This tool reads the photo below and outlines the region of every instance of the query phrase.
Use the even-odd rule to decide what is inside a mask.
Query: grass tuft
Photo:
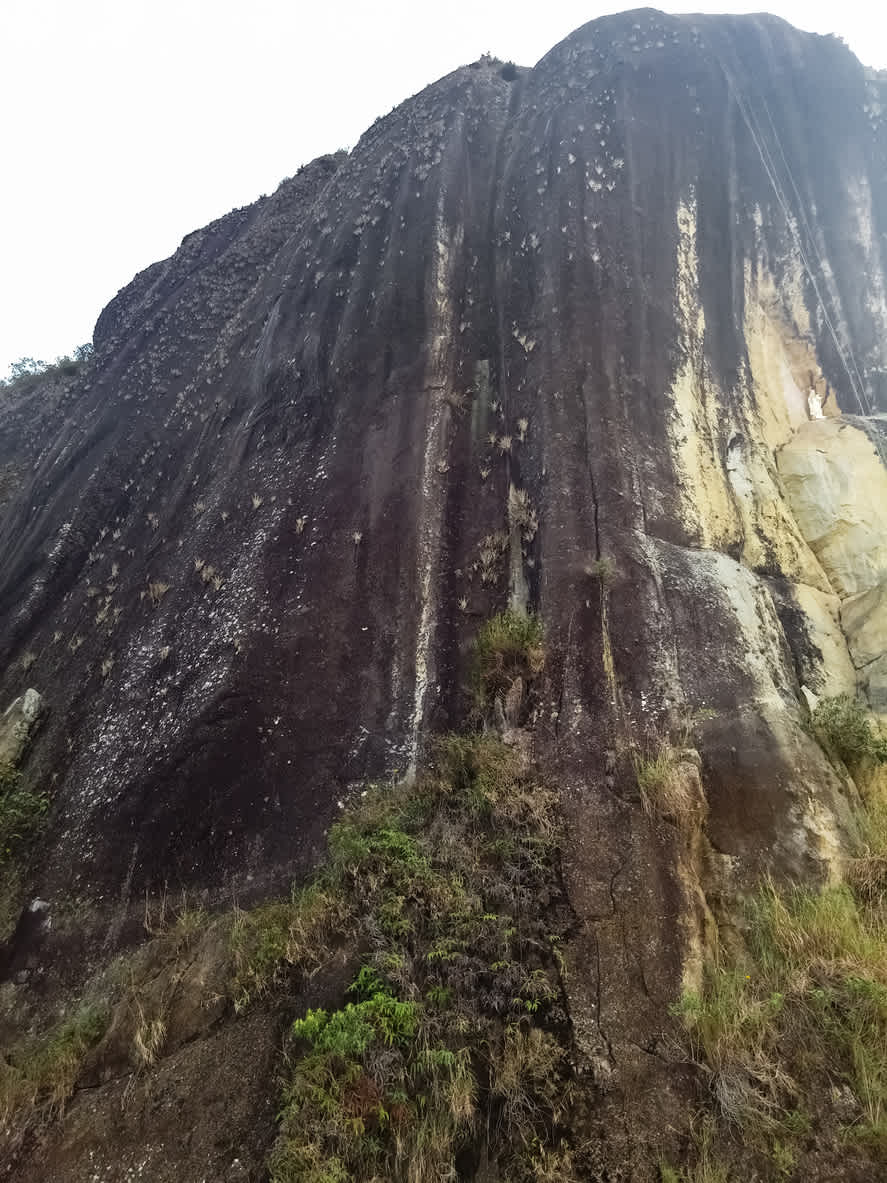
[[[108,1016],[104,1009],[93,1005],[84,1005],[69,1019],[57,1025],[46,1037],[27,1046],[13,1049],[0,1058],[0,1123],[13,1144],[36,1125],[62,1113],[71,1095],[87,1054],[101,1038],[106,1028]]]
[[[709,966],[702,992],[686,992],[674,1009],[689,1036],[692,1057],[703,1070],[719,1115],[785,1164],[793,1162],[799,1138],[808,1132],[810,1119],[804,1115],[815,1112],[820,1129],[838,1129],[847,1124],[837,1109],[831,1113],[827,1100],[832,1095],[856,1113],[853,1136],[887,1147],[887,923],[879,896],[851,881],[813,890],[794,886],[781,892],[769,881],[746,904],[746,959]]]
[[[497,695],[504,695],[519,676],[528,681],[540,674],[544,660],[542,624],[536,615],[508,609],[496,615],[482,625],[475,640],[472,658],[471,674],[476,703],[482,709],[490,706]]]
[[[34,792],[24,786],[19,773],[8,767],[0,767],[0,868],[15,857],[18,851],[40,831],[48,805],[48,800],[45,794]]]

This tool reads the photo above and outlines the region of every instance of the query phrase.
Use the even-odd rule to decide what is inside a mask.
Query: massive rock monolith
[[[612,1138],[666,1106],[668,1067],[658,1054],[662,1017],[683,982],[694,981],[711,926],[729,923],[729,901],[762,873],[824,878],[847,836],[849,790],[805,728],[809,696],[857,691],[886,713],[887,447],[887,76],[864,69],[840,41],[799,32],[773,17],[675,17],[642,10],[586,24],[527,70],[485,59],[451,74],[375,122],[351,153],[316,159],[271,195],[188,236],[174,256],[143,271],[99,316],[92,367],[67,394],[0,521],[1,701],[22,693],[26,651],[51,709],[30,755],[31,774],[54,784],[51,822],[30,885],[47,902],[77,898],[89,941],[113,947],[151,891],[183,887],[213,903],[239,892],[258,898],[307,870],[352,785],[416,768],[427,736],[461,721],[466,650],[480,621],[508,602],[541,612],[548,656],[535,753],[561,793],[569,822],[564,872],[576,923],[569,991],[578,1052],[607,1095],[634,1098]],[[699,752],[685,763],[696,833],[692,840],[640,808],[628,747],[678,733]],[[29,950],[10,947],[13,970]]]

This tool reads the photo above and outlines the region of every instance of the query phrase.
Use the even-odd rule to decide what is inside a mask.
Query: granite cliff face
[[[535,757],[559,791],[568,822],[562,874],[574,919],[567,990],[577,1055],[601,1097],[589,1129],[628,1172],[634,1133],[685,1105],[683,1087],[657,1049],[670,1001],[697,977],[714,932],[730,930],[732,900],[763,874],[825,880],[852,838],[852,792],[804,726],[815,698],[849,691],[887,720],[887,76],[867,72],[838,40],[800,33],[773,17],[673,17],[642,9],[585,25],[527,70],[485,60],[452,73],[375,123],[353,151],[310,163],[272,195],[187,237],[174,256],[143,271],[99,316],[91,369],[52,402],[0,407],[0,450],[19,477],[0,519],[1,703],[37,688],[47,709],[27,755],[27,776],[51,788],[51,814],[21,901],[45,900],[52,925],[26,911],[7,944],[7,971],[21,996],[77,984],[97,956],[135,937],[147,894],[185,890],[210,905],[266,896],[310,868],[342,801],[363,781],[416,769],[430,734],[458,726],[464,714],[465,654],[480,621],[509,602],[541,613],[548,659],[534,727]],[[691,728],[684,774],[689,832],[642,809],[627,750]]]

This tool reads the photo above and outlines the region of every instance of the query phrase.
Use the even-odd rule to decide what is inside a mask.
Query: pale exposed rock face
[[[7,708],[0,720],[0,767],[16,767],[20,762],[35,729],[45,709],[45,704],[41,695],[34,688],[30,688]]]
[[[803,535],[819,559],[835,592],[844,599],[875,587],[887,577],[887,470],[871,439],[862,430],[841,419],[824,419],[803,424],[794,436],[777,453],[778,468],[794,515]]]
[[[831,697],[844,693],[855,694],[857,687],[856,670],[850,655],[840,599],[837,595],[824,593],[805,584],[795,584],[792,589],[793,596],[804,615],[806,625],[811,639],[821,655],[814,665],[798,673],[802,683],[812,682],[810,687],[818,697]]]
[[[887,578],[880,584],[845,601],[842,606],[841,618],[853,660],[859,672],[859,680],[867,695],[873,711],[887,720]]]
[[[859,685],[876,714],[887,715],[887,468],[884,463],[885,441],[875,420],[833,418],[806,422],[776,454],[778,467],[794,517],[841,601],[840,622]],[[833,649],[829,669],[835,672],[840,666]]]
[[[848,636],[850,651],[857,666],[864,667],[883,655],[887,649],[887,581],[883,581],[876,586],[844,601],[842,605],[841,616],[843,626]]]

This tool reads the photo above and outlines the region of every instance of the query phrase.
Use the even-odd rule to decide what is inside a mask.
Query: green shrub
[[[821,699],[812,714],[812,724],[816,733],[832,753],[838,756],[852,772],[866,761],[887,762],[887,739],[876,736],[872,729],[867,712],[859,701],[846,693],[834,697]]]
[[[311,1009],[293,1025],[280,1134],[270,1160],[273,1183],[404,1178],[427,1183],[452,1175],[458,1156],[473,1135],[480,1107],[487,1112],[492,1139],[510,1178],[526,1183],[538,1178],[537,1165],[568,1162],[551,1140],[565,1101],[566,1060],[556,1039],[542,1028],[558,1007],[560,963],[556,945],[563,933],[551,929],[545,902],[557,899],[554,840],[556,821],[554,798],[522,766],[514,751],[489,735],[442,737],[434,747],[430,768],[410,790],[376,785],[330,829],[325,891],[336,892],[372,951],[347,993],[352,997],[337,1010]]]
[[[30,357],[23,357],[10,365],[7,380],[0,379],[0,394],[5,390],[12,392],[29,393],[34,390],[43,382],[76,376],[91,360],[94,354],[93,346],[88,343],[75,348],[73,356],[58,356],[53,364]]]
[[[7,767],[0,769],[0,868],[14,857],[17,851],[39,832],[48,806],[48,800],[44,794],[34,792],[23,786],[20,775],[15,771]]]
[[[466,1053],[435,1043],[433,1029],[419,1003],[399,1000],[369,967],[365,967],[354,986],[360,991],[373,986],[370,997],[336,1011],[312,1010],[293,1024],[293,1039],[306,1048],[294,1062],[285,1094],[282,1134],[271,1160],[274,1183],[291,1183],[313,1175],[319,1163],[336,1164],[333,1178],[390,1177],[410,1163],[410,1178],[432,1180],[446,1172],[461,1133],[473,1120],[476,1084]]]

